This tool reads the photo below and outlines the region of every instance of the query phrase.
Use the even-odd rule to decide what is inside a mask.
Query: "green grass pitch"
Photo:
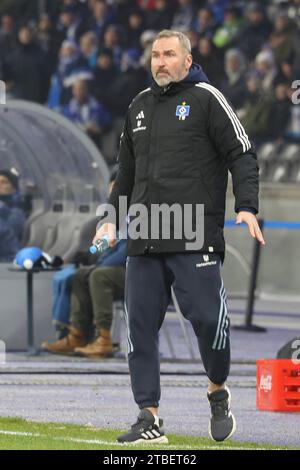
[[[116,444],[116,437],[121,433],[119,431],[104,429],[100,429],[89,426],[70,425],[57,423],[47,423],[29,422],[21,419],[13,418],[0,418],[0,450],[112,450],[146,449],[173,450],[255,450],[268,450],[275,449],[284,450],[288,447],[277,447],[268,445],[252,443],[244,443],[233,441],[228,441],[219,444],[214,442],[207,438],[175,435],[168,434],[169,441],[169,445],[138,445],[133,446]]]

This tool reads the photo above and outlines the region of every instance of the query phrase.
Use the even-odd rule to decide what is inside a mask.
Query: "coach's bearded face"
[[[161,38],[155,41],[152,48],[151,67],[152,74],[155,81],[159,86],[163,87],[167,86],[172,82],[179,82],[187,76],[192,63],[192,56],[184,48],[177,37],[172,37],[170,38]]]

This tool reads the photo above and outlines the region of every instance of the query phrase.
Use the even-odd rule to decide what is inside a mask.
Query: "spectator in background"
[[[220,87],[225,95],[234,106],[237,109],[241,108],[244,103],[246,95],[246,84],[245,75],[247,68],[245,58],[241,52],[237,49],[229,49],[225,54],[225,62],[224,66],[225,72],[225,76]]]
[[[35,41],[34,34],[26,25],[19,30],[18,35],[19,42],[17,46],[12,52],[7,62],[7,66],[9,70],[9,74],[11,78],[11,93],[14,98],[27,100],[42,103],[44,96],[43,90],[44,82],[47,78],[47,64],[46,57],[39,46]]]
[[[80,56],[80,52],[78,46],[74,41],[65,40],[62,44],[59,53],[59,59],[56,72],[52,76],[48,99],[48,106],[54,110],[60,112],[65,104],[70,100],[71,96],[70,87],[69,89],[68,83],[72,76],[77,76],[80,72],[89,70],[88,64],[86,60]]]
[[[144,10],[139,6],[137,1],[127,0],[113,0],[113,5],[116,13],[116,17],[115,22],[119,24],[123,24],[126,28],[128,24],[128,17],[130,12],[134,11],[141,12],[143,16],[144,14]]]
[[[291,111],[292,105],[288,95],[289,84],[285,83],[279,83],[275,88],[274,98],[271,104],[270,114],[271,118],[269,121],[268,129],[266,131],[266,135],[269,139],[273,140],[277,140],[281,142],[285,140],[287,127],[290,121]]]
[[[63,34],[64,40],[68,40],[78,42],[80,36],[84,33],[85,29],[81,19],[80,15],[78,15],[77,5],[72,3],[73,4],[63,6],[60,13],[58,25],[58,30]]]
[[[213,37],[213,42],[215,46],[219,48],[223,48],[227,46],[239,32],[242,26],[241,16],[240,14],[240,10],[234,7],[228,7],[225,11],[224,20],[223,24],[218,27]]]
[[[189,30],[185,32],[187,33],[185,33],[188,37],[191,43],[192,50],[196,50],[197,46],[198,46],[199,36],[197,32],[192,29]]]
[[[98,45],[98,41],[97,37],[95,33],[91,31],[89,31],[80,37],[80,46],[81,56],[86,60],[88,64],[91,69],[95,69],[97,62]]]
[[[89,15],[90,11],[89,5],[93,0],[88,0],[84,2],[76,0],[46,0],[46,11],[51,17],[55,23],[58,23],[60,15],[64,7],[73,7],[76,11],[77,14],[84,22]]]
[[[289,2],[290,4],[288,8],[288,14],[291,19],[296,22],[297,25],[299,29],[300,27],[300,0],[292,0]]]
[[[279,63],[279,68],[277,78],[276,76],[275,84],[286,82],[292,83],[293,80],[297,78],[294,74],[293,67],[293,61],[291,58],[289,61],[285,61],[280,64]]]
[[[62,42],[63,38],[63,34],[59,33],[56,29],[49,15],[44,14],[41,17],[37,25],[36,30],[36,41],[39,46],[47,59],[46,64],[45,62],[44,79],[42,85],[42,103],[47,102],[47,99],[52,76],[55,70],[57,64],[58,52]]]
[[[110,89],[115,81],[119,74],[119,70],[115,65],[113,61],[113,55],[111,50],[106,48],[102,48],[99,52],[97,60],[96,68],[94,72],[94,79],[91,86],[92,93],[98,101],[102,101],[103,102],[110,93]]]
[[[193,24],[194,19],[196,14],[196,9],[193,0],[179,0],[179,4],[176,10],[172,23],[172,29],[176,30],[187,31],[191,29]]]
[[[152,30],[145,30],[142,34],[140,40],[141,47],[143,51],[140,59],[140,63],[143,68],[149,71],[149,77],[151,76],[150,73],[150,65],[151,61],[152,47],[153,41],[156,36],[156,32]],[[151,81],[150,77],[149,80]]]
[[[273,89],[275,81],[278,75],[278,71],[275,60],[274,56],[271,50],[263,50],[256,56],[255,61],[255,68],[259,75],[261,80],[262,91],[267,93],[271,93]]]
[[[210,8],[205,7],[200,9],[199,9],[197,14],[197,18],[194,24],[194,30],[200,35],[209,39],[212,39],[214,35],[217,28],[213,14]]]
[[[197,0],[201,7],[201,4],[205,4],[209,7],[212,12],[214,17],[217,24],[221,24],[223,22],[224,18],[224,12],[229,3],[235,3],[235,0],[203,0]]]
[[[247,92],[243,110],[239,114],[242,123],[245,128],[247,133],[257,146],[264,140],[269,127],[270,112],[272,101],[272,97],[271,93],[268,94],[263,92],[262,83],[257,73],[253,72],[248,77],[246,83]]]
[[[211,84],[219,88],[221,84],[224,75],[222,61],[220,54],[209,38],[204,36],[199,39],[197,48],[192,50],[193,60],[201,65]]]
[[[50,60],[52,73],[53,72],[57,62],[58,58],[58,53],[64,38],[63,33],[59,32],[56,28],[51,18],[48,14],[43,14],[40,18],[37,24],[36,34],[36,38],[38,43],[41,48],[47,55],[48,60]]]
[[[142,11],[138,8],[132,8],[128,15],[126,33],[126,41],[127,47],[131,49],[133,48],[139,50],[141,50],[140,38],[145,28],[144,21],[144,16]]]
[[[8,56],[13,50],[16,46],[17,42],[17,37],[14,19],[11,15],[7,14],[1,17],[0,30],[0,57],[4,58]]]
[[[265,12],[263,5],[259,2],[250,2],[246,7],[246,24],[233,39],[230,44],[230,47],[237,47],[242,51],[249,61],[252,61],[259,52],[264,43],[266,42],[271,32],[272,27],[271,24],[267,18]]]
[[[19,191],[19,180],[17,172],[14,170],[0,170],[0,262],[9,262],[13,260],[15,255],[21,247],[21,243],[25,221],[25,213],[23,209],[23,201]]]
[[[110,92],[105,101],[105,103],[115,118],[119,117],[123,118],[129,105],[136,94],[145,89],[145,83],[147,82],[148,74],[146,70],[141,66],[139,61],[140,55],[135,49],[128,49],[122,56],[121,73],[110,88]]]
[[[120,67],[123,50],[124,50],[121,32],[121,28],[118,24],[109,25],[105,31],[102,46],[109,49],[112,51],[114,63],[119,67]]]
[[[95,0],[92,4],[91,8],[92,10],[92,16],[87,24],[87,29],[92,31],[96,34],[98,39],[102,39],[105,31],[107,27],[111,24],[115,22],[115,13],[112,7],[108,5],[105,0]]]
[[[174,14],[174,9],[170,3],[170,0],[155,0],[154,8],[146,11],[146,28],[151,29],[158,31],[165,28],[169,28],[171,26]]]
[[[19,18],[22,20],[23,24],[27,24],[29,21],[37,19],[39,11],[39,0],[1,0],[0,5],[0,15],[5,14],[11,14],[15,19]]]
[[[72,97],[69,103],[65,107],[63,112],[64,116],[70,119],[73,123],[77,125],[93,139],[98,146],[99,144],[101,135],[107,130],[111,123],[111,115],[103,104],[97,101],[89,92],[88,82],[79,80],[72,86]]]
[[[47,101],[51,108],[61,112],[72,97],[72,85],[78,78],[91,80],[96,73],[93,83],[93,93],[98,100],[108,99],[117,113],[115,117],[124,117],[121,113],[124,97],[120,97],[120,106],[111,96],[110,90],[117,76],[119,84],[128,80],[127,70],[121,71],[122,56],[126,49],[140,51],[142,56],[140,61],[145,79],[139,89],[146,89],[151,79],[150,73],[144,74],[149,68],[153,31],[167,27],[170,23],[173,29],[184,29],[191,41],[195,57],[205,68],[212,84],[221,87],[233,104],[239,108],[242,94],[243,67],[238,56],[222,60],[227,49],[237,49],[244,55],[248,73],[254,66],[262,80],[263,89],[272,95],[276,86],[283,82],[290,82],[300,78],[300,0],[269,0],[264,2],[240,0],[49,0],[44,3],[48,14],[39,16],[38,0],[21,0],[17,1],[1,0],[0,5],[0,79],[5,81],[8,99],[16,97],[43,103]],[[31,38],[28,44],[19,41],[16,25],[19,20],[24,24],[29,21]],[[113,65],[110,58],[103,56],[104,68],[97,66],[97,51],[101,48],[110,48]],[[23,38],[29,34],[21,32]],[[105,64],[106,59],[109,64],[107,70]]]
[[[274,28],[269,40],[277,64],[280,64],[291,59],[293,52],[293,48],[294,38],[296,31],[296,25],[288,16],[287,12],[281,10],[276,16],[274,24]]]

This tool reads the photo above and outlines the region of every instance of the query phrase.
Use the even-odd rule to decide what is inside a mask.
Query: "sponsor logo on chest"
[[[134,134],[136,132],[144,131],[148,128],[145,126],[143,126],[143,121],[145,118],[145,116],[143,110],[136,116],[137,123],[137,127],[133,129]]]

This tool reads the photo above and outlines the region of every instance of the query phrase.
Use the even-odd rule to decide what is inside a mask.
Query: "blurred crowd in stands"
[[[166,28],[180,30],[188,34],[192,44],[194,60],[201,64],[211,83],[223,91],[236,109],[251,138],[258,144],[269,140],[278,141],[300,142],[300,105],[292,102],[292,96],[297,97],[297,91],[291,84],[300,77],[300,0],[262,0],[258,2],[239,0],[46,0],[21,0],[17,1],[3,0],[0,7],[0,78],[6,82],[8,98],[24,99],[47,105],[66,116],[83,129],[103,151],[108,163],[113,163],[115,156],[110,154],[117,144],[124,114],[133,97],[151,83],[150,65],[151,45],[157,31]]]

